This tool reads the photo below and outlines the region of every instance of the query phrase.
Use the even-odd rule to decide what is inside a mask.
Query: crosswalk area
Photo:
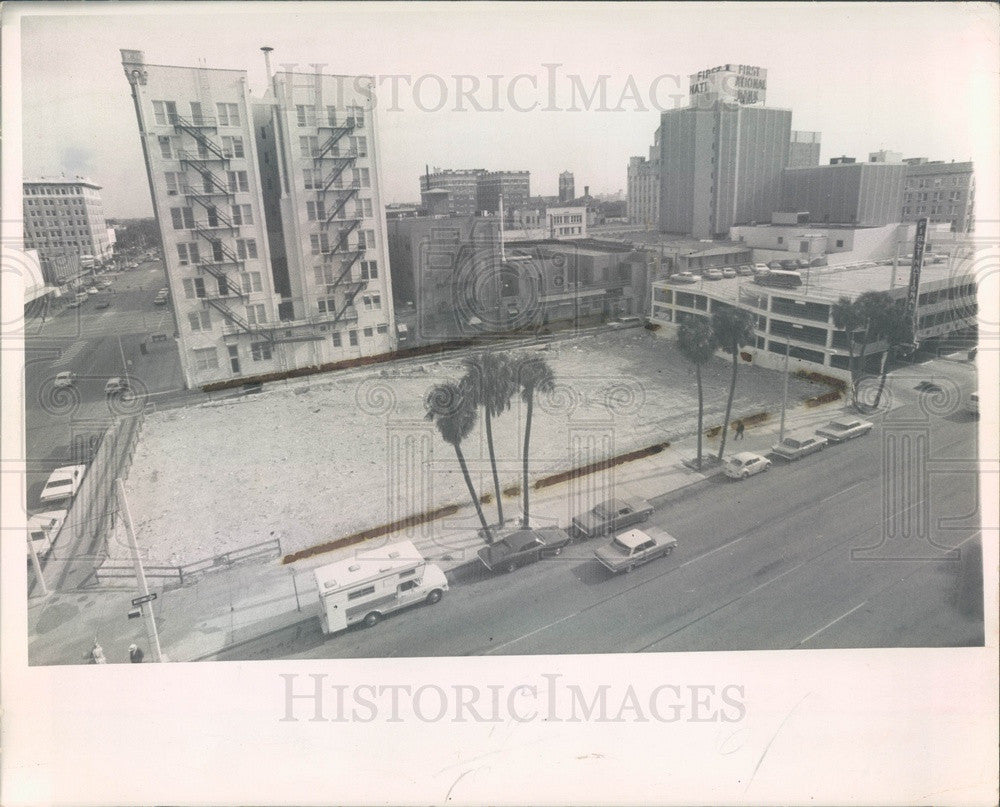
[[[56,368],[68,366],[87,348],[87,341],[79,340],[75,342],[56,359],[52,363],[52,367]]]

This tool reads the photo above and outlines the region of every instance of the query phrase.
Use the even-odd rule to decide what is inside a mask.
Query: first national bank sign
[[[689,89],[692,103],[703,97],[707,100],[720,100],[743,105],[761,105],[765,103],[767,70],[756,66],[727,64],[698,72],[690,76],[690,85]]]

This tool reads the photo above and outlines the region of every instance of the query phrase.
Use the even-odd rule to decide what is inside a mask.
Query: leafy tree
[[[841,296],[832,307],[833,321],[836,328],[845,332],[847,339],[849,358],[848,368],[853,382],[856,378],[858,370],[855,366],[854,345],[854,335],[863,325],[862,313],[854,301],[846,296]]]
[[[853,401],[855,406],[859,406],[858,395],[859,383],[865,377],[868,346],[882,338],[890,325],[893,303],[892,297],[886,292],[878,292],[870,291],[863,293],[856,299],[855,303],[864,333],[859,359],[859,366],[855,378],[853,393]]]
[[[529,452],[534,400],[536,392],[551,392],[555,385],[555,377],[551,368],[543,358],[530,355],[517,360],[514,370],[514,377],[522,398],[527,406],[522,459],[523,463],[523,509],[522,528],[529,528],[529,486],[528,482],[529,464]]]
[[[718,460],[722,460],[725,448],[732,406],[735,394],[740,349],[754,340],[755,315],[748,311],[731,307],[726,307],[715,312],[712,317],[712,329],[716,346],[732,356],[732,369],[730,387],[728,396]]]
[[[460,444],[473,430],[476,419],[475,409],[460,387],[453,383],[435,385],[425,399],[426,419],[434,422],[445,442],[451,445],[454,449],[472,500],[489,544],[493,542],[493,537],[486,520]]]
[[[500,485],[495,452],[492,427],[492,419],[510,408],[512,395],[516,392],[516,385],[513,373],[513,364],[507,356],[496,352],[484,352],[477,355],[468,357],[462,361],[468,370],[459,385],[474,407],[482,407],[484,411],[487,442],[492,471],[498,514],[499,526],[504,526],[504,518]]]
[[[883,335],[888,344],[883,360],[880,380],[873,406],[877,409],[881,399],[889,370],[889,363],[893,353],[897,351],[902,347],[912,345],[914,338],[911,318],[908,316],[906,299],[897,299],[892,302],[890,309],[884,315],[884,322]]]
[[[682,323],[678,331],[677,346],[683,357],[694,365],[696,378],[698,398],[697,445],[697,466],[700,470],[702,466],[703,410],[703,389],[701,371],[702,366],[708,363],[714,354],[715,347],[711,325],[702,317],[694,317]]]

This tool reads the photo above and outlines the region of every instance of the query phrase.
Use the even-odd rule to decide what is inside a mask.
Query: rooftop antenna
[[[270,58],[270,54],[274,49],[269,46],[264,46],[259,49],[264,53],[267,78],[269,83],[272,78],[272,74]]]
[[[500,254],[501,262],[505,263],[506,259],[505,255],[504,234],[504,201],[502,192],[499,196],[499,214],[500,224],[499,228],[500,244]]]

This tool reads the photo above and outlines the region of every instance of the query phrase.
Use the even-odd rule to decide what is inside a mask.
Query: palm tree
[[[860,329],[863,324],[861,312],[855,302],[846,296],[841,296],[832,307],[833,322],[836,328],[845,332],[847,339],[849,358],[848,369],[853,382],[857,373],[855,365],[854,348],[854,334]]]
[[[754,340],[755,316],[751,312],[726,306],[712,315],[712,329],[716,346],[732,355],[732,369],[730,386],[718,459],[721,463],[725,448],[732,406],[735,393],[740,348]]]
[[[511,404],[511,398],[516,390],[511,361],[507,356],[494,352],[485,352],[478,355],[468,357],[462,361],[468,370],[459,384],[475,408],[482,407],[485,415],[485,429],[494,485],[498,514],[499,527],[503,527],[505,521],[503,511],[500,485],[495,452],[492,427],[492,419],[508,409]]]
[[[864,336],[859,357],[858,368],[854,381],[853,400],[854,405],[858,407],[858,384],[865,377],[867,353],[868,346],[883,336],[888,326],[893,304],[891,296],[886,292],[878,292],[870,291],[862,293],[856,300],[855,304],[864,330]]]
[[[521,392],[521,396],[527,407],[522,459],[523,465],[523,507],[522,528],[529,528],[529,488],[528,483],[530,438],[532,421],[534,396],[536,392],[551,392],[555,386],[555,378],[552,370],[545,360],[537,356],[526,356],[517,361],[514,368],[514,377]]]
[[[888,344],[883,358],[880,381],[872,408],[878,408],[881,399],[889,370],[889,361],[893,352],[901,346],[911,345],[913,341],[913,323],[907,312],[907,305],[905,299],[898,299],[893,301],[890,309],[886,312],[884,322],[884,336]]]
[[[697,385],[698,399],[697,446],[697,466],[700,471],[702,466],[703,392],[701,369],[713,356],[715,347],[713,339],[712,329],[707,320],[702,317],[695,317],[685,321],[678,330],[677,346],[683,357],[694,365]]]
[[[461,443],[471,432],[474,427],[476,419],[475,410],[458,385],[450,383],[435,385],[425,399],[426,419],[434,421],[444,441],[454,448],[470,495],[483,528],[487,543],[492,543],[493,538],[487,523],[461,448]]]

